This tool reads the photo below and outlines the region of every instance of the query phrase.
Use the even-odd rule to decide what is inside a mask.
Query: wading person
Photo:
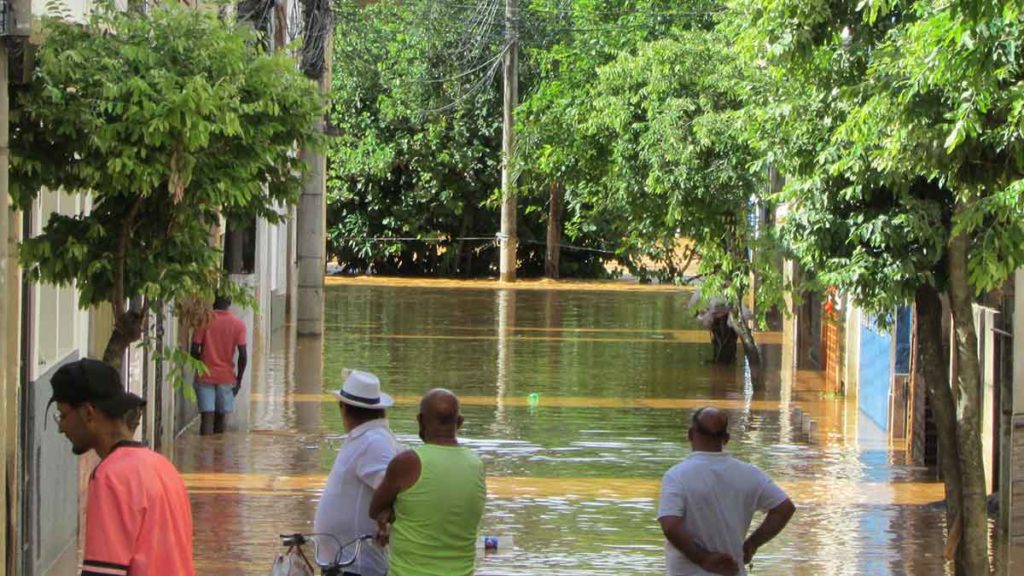
[[[783,491],[763,472],[755,466],[737,460],[722,450],[729,439],[727,415],[715,408],[705,407],[694,412],[688,434],[692,453],[663,476],[658,516],[666,541],[666,573],[671,576],[715,574],[742,575],[758,549],[782,531],[795,511],[794,505]],[[767,512],[764,521],[755,531],[745,538],[755,511]]]
[[[733,307],[718,298],[712,298],[704,310],[697,314],[697,319],[703,326],[709,330],[713,347],[713,363],[724,365],[733,364],[736,358],[738,334],[730,322],[730,317]],[[700,290],[694,292],[687,309],[693,309],[700,301]]]
[[[154,576],[171,574],[193,576],[193,526],[188,495],[180,474],[165,457],[130,439],[133,435],[127,419],[146,403],[143,399],[124,390],[119,372],[98,360],[85,359],[62,366],[51,379],[53,393],[49,403],[57,403],[56,418],[60,432],[70,440],[74,454],[80,455],[94,449],[101,460],[91,474],[88,486],[84,556],[81,575]]]
[[[390,575],[395,576],[469,576],[474,574],[476,539],[485,504],[486,492],[484,472],[481,460],[472,450],[459,444],[456,435],[463,422],[457,397],[448,390],[434,389],[422,397],[418,416],[419,434],[425,444],[401,453],[393,459],[371,502],[370,515],[377,521],[379,542],[390,542]]]
[[[381,483],[390,462],[400,448],[389,427],[385,411],[394,403],[389,396],[381,392],[379,379],[371,373],[354,370],[347,372],[342,387],[334,393],[338,400],[344,427],[347,435],[339,451],[316,511],[313,530],[317,533],[333,535],[342,544],[366,534],[374,534],[376,527],[375,522],[369,515],[369,506],[375,490]],[[387,554],[383,548],[370,544],[362,547],[359,557],[343,574],[354,576],[384,576],[388,571]],[[323,563],[333,562],[337,553],[337,542],[330,538],[322,538],[319,542],[319,560]]]
[[[236,397],[241,387],[242,380],[247,364],[247,335],[245,323],[229,310],[231,299],[218,295],[214,302],[212,316],[204,327],[197,329],[193,336],[191,355],[205,365],[206,373],[197,376],[195,385],[197,400],[201,417],[200,435],[224,433],[226,416],[234,411]]]

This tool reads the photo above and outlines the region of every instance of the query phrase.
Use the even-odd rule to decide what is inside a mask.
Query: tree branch
[[[113,305],[115,321],[126,314],[125,301],[125,269],[129,240],[134,228],[134,222],[144,201],[144,197],[140,195],[135,202],[122,225],[121,233],[118,241],[113,292]]]

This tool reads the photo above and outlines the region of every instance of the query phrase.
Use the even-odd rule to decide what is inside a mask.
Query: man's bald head
[[[728,425],[728,417],[725,412],[713,407],[703,407],[694,412],[689,433],[689,438],[694,449],[702,451],[720,451],[722,446],[729,440]]]
[[[422,398],[420,404],[419,419],[421,431],[420,436],[426,441],[430,438],[454,438],[457,430],[462,426],[459,401],[456,395],[447,389],[438,388],[429,391]]]

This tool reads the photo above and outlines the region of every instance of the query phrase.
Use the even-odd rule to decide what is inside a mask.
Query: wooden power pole
[[[512,159],[515,146],[515,108],[518,98],[518,27],[517,0],[506,0],[506,44],[503,62],[503,113],[502,198],[500,244],[500,282],[513,282],[516,278],[517,256],[517,234],[516,230],[517,210],[512,171]]]

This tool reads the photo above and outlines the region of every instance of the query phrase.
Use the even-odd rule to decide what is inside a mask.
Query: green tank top
[[[475,566],[476,540],[486,498],[485,478],[482,462],[474,452],[465,447],[425,444],[414,449],[421,463],[420,477],[414,485],[398,495],[394,506],[396,518],[391,531],[389,557],[389,573],[393,576],[473,576]]]

